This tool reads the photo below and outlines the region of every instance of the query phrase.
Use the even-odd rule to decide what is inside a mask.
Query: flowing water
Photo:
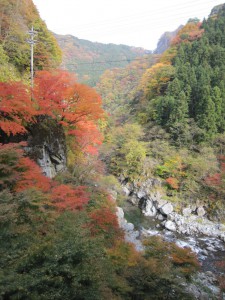
[[[219,266],[219,264],[222,260],[225,264],[225,243],[217,238],[207,236],[199,235],[184,235],[173,232],[163,229],[160,225],[160,221],[153,218],[144,216],[139,208],[133,205],[126,201],[124,204],[123,208],[127,221],[133,223],[136,230],[139,230],[142,235],[147,236],[159,235],[163,237],[163,239],[167,241],[174,242],[179,246],[183,248],[190,248],[197,256],[202,266],[202,272],[210,271],[216,274],[225,274],[225,269],[223,266],[223,270]]]

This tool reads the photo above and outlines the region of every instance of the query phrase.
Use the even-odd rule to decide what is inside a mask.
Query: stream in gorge
[[[225,243],[218,238],[207,236],[201,234],[197,235],[186,235],[171,231],[167,230],[161,226],[160,221],[153,217],[148,217],[144,216],[139,208],[133,205],[127,201],[125,201],[123,208],[125,218],[128,222],[128,224],[133,222],[134,226],[134,231],[138,231],[139,235],[138,239],[144,237],[157,235],[162,236],[164,240],[174,242],[181,247],[189,247],[195,253],[196,253],[204,271],[211,271],[216,273],[221,272],[217,269],[216,264],[218,261],[225,260]]]

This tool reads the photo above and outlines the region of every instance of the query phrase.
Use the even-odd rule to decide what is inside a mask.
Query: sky
[[[225,2],[224,0],[33,0],[39,12],[41,17],[46,23],[49,29],[58,34],[69,34],[77,37],[81,39],[86,39],[94,42],[122,44],[138,47],[142,47],[149,50],[154,50],[161,35],[166,31],[174,31],[180,24],[185,25],[189,18],[197,17],[201,20],[208,17],[213,7],[217,5]]]

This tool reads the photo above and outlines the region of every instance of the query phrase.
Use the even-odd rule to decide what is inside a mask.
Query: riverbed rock
[[[157,209],[160,209],[163,205],[167,204],[167,200],[160,198],[161,199],[157,199],[155,203]]]
[[[142,210],[142,212],[145,216],[149,216],[152,217],[156,216],[157,211],[153,203],[154,202],[149,199],[148,198],[145,202],[145,206]]]
[[[192,209],[189,207],[187,207],[183,209],[182,212],[183,216],[190,216],[192,212]]]
[[[125,196],[129,196],[130,194],[130,190],[125,186],[123,186],[122,189],[125,195]]]
[[[134,195],[133,195],[129,197],[128,200],[129,202],[135,206],[138,206],[140,199],[138,198]]]
[[[176,227],[175,223],[169,220],[167,220],[164,225],[166,229],[167,229],[174,232],[175,230],[176,232]]]
[[[137,197],[140,199],[144,198],[145,196],[146,198],[146,194],[147,195],[145,190],[139,190],[137,193]]]
[[[137,251],[142,251],[144,248],[140,240],[138,239],[139,235],[139,231],[135,230],[134,231],[134,226],[132,223],[128,223],[124,216],[124,212],[122,208],[121,207],[117,207],[116,213],[118,221],[119,227],[124,230],[125,241],[132,243],[135,247]]]
[[[170,203],[166,203],[166,204],[160,207],[160,212],[165,215],[168,215],[172,213],[173,211],[173,205]]]
[[[165,216],[163,216],[163,215],[159,213],[157,216],[157,218],[160,222],[161,221],[165,220]]]
[[[206,213],[205,209],[201,206],[197,208],[197,215],[200,217],[204,216]]]

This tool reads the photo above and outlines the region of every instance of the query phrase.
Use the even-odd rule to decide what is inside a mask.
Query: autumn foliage
[[[13,190],[13,191],[20,192],[30,188],[35,188],[44,192],[49,191],[50,187],[50,180],[42,174],[42,172],[38,165],[33,161],[27,157],[24,156],[24,152],[21,147],[23,145],[19,144],[12,144],[0,145],[0,189],[7,188],[7,187]]]
[[[113,240],[116,238],[122,237],[122,233],[119,228],[117,217],[112,209],[113,208],[105,207],[101,207],[101,208],[93,210],[93,211],[89,213],[90,220],[89,225],[88,225],[93,235],[104,234],[106,238],[106,239]]]
[[[80,186],[75,188],[71,187],[72,186],[62,184],[57,186],[52,189],[51,193],[51,197],[53,205],[57,207],[60,211],[69,210],[73,211],[76,210],[81,210],[85,204],[87,204],[89,200],[89,195],[84,186]]]
[[[179,31],[175,38],[172,41],[172,45],[175,45],[180,44],[183,40],[183,42],[192,41],[200,39],[204,32],[204,29],[202,28],[201,27],[202,24],[200,22],[196,23],[189,22],[180,30]]]
[[[56,71],[52,72],[46,71],[40,71],[36,73],[34,93],[34,98],[38,105],[39,114],[45,114],[57,119],[60,122],[66,127],[73,125],[85,120],[96,120],[103,116],[103,112],[101,105],[101,98],[93,89],[85,85],[77,83],[74,75],[64,71]]]
[[[29,89],[24,85],[20,82],[14,82],[8,83],[0,82],[0,126],[1,130],[5,132],[8,136],[9,134],[15,135],[19,133],[26,133],[26,125],[34,121],[34,117],[36,113],[31,100]]]

